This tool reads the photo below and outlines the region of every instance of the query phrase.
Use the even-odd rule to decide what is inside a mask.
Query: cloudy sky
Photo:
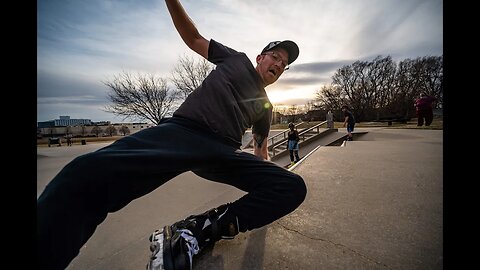
[[[379,55],[392,57],[394,61],[425,56],[438,56],[443,54],[443,0],[283,0],[268,1],[248,0],[182,0],[183,5],[201,33],[207,39],[211,38],[248,55],[253,64],[260,50],[270,41],[289,39],[294,40],[300,47],[300,56],[275,84],[267,86],[266,90],[273,104],[301,105],[314,99],[316,91],[326,84],[331,83],[331,77],[337,69],[358,60],[370,60]],[[107,104],[107,87],[102,83],[125,71],[133,73],[154,74],[168,78],[181,55],[195,56],[182,41],[174,27],[163,0],[37,0],[37,122],[58,119],[60,115],[68,115],[72,118],[86,118],[95,121],[107,120],[122,123],[123,119],[103,110]]]

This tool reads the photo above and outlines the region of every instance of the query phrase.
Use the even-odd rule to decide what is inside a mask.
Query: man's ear
[[[256,59],[256,63],[259,64],[261,59],[263,58],[263,55],[259,55],[261,54],[257,55]]]

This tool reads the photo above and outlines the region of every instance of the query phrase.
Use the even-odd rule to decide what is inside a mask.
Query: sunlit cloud
[[[277,0],[273,6],[271,1],[241,0],[182,0],[183,5],[203,36],[208,39],[214,39],[232,48],[246,53],[253,64],[262,48],[270,41],[288,39],[294,40],[300,47],[300,56],[277,82],[266,89],[271,99],[291,103],[307,102],[315,97],[315,91],[329,83],[336,70],[357,60],[372,59],[377,55],[390,56],[396,61],[404,59],[443,54],[443,0],[305,0],[301,1]],[[112,114],[102,111],[100,104],[107,103],[107,88],[101,82],[124,71],[156,74],[165,77],[169,76],[180,55],[193,54],[183,42],[176,31],[163,1],[132,1],[94,0],[76,1],[46,0],[37,2],[37,92],[38,100],[37,121],[51,120],[52,115],[69,115],[73,118],[84,118],[88,115],[115,118]]]

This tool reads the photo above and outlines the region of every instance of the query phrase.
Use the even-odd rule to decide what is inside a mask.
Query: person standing
[[[415,104],[417,117],[417,126],[423,126],[424,122],[426,126],[430,126],[433,120],[433,103],[438,99],[425,93],[422,93],[419,98],[415,100]]]
[[[290,122],[288,126],[290,130],[289,129],[287,140],[287,148],[289,152],[290,155],[291,165],[293,165],[300,160],[298,152],[299,150],[299,143],[300,139],[298,131],[295,127],[294,123]]]
[[[354,117],[352,113],[347,105],[343,105],[345,106],[342,106],[342,111],[344,114],[344,118],[343,127],[347,126],[346,127],[348,135],[347,138],[348,141],[352,141],[353,139],[353,137],[352,132],[354,131],[355,121]]]
[[[166,5],[176,30],[189,48],[217,66],[199,87],[192,92],[170,118],[163,119],[157,126],[126,136],[99,150],[77,157],[64,167],[48,184],[37,200],[37,269],[65,269],[78,254],[80,249],[94,233],[97,226],[105,220],[108,214],[120,210],[133,200],[146,195],[178,175],[190,171],[203,178],[237,187],[247,194],[235,201],[220,205],[203,213],[191,215],[168,226],[153,231],[150,238],[151,257],[147,265],[147,269],[191,269],[194,256],[204,247],[222,239],[232,239],[239,233],[262,227],[294,211],[305,200],[307,189],[302,177],[270,161],[267,150],[267,142],[272,116],[272,106],[264,88],[277,80],[299,56],[299,49],[296,43],[290,40],[269,42],[255,57],[256,67],[245,54],[212,39],[207,40],[199,32],[178,0],[166,0]],[[254,139],[254,154],[240,150],[242,136],[251,126]]]
[[[328,110],[327,115],[326,113],[327,128],[330,129],[334,128],[334,117],[332,112],[330,111],[332,110]]]
[[[67,141],[67,146],[72,146],[72,136],[68,134],[66,137]]]

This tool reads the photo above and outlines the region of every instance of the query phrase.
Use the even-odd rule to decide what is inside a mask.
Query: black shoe
[[[173,232],[170,226],[165,226],[162,231],[156,230],[150,237],[150,243],[151,241],[150,249],[152,253],[151,257],[146,269],[151,270],[172,270],[177,269],[182,270],[191,269],[192,265],[192,259],[193,255],[197,254],[199,250],[198,243],[194,237],[186,237],[187,235],[192,236],[186,231],[181,231]]]
[[[152,253],[150,260],[147,266],[147,270],[181,270],[192,269],[192,257],[197,254],[208,244],[212,244],[221,239],[233,239],[238,232],[238,218],[227,212],[228,208],[226,204],[206,212],[200,215],[193,215],[170,226],[165,226],[162,231],[156,230],[150,237],[150,249]]]

